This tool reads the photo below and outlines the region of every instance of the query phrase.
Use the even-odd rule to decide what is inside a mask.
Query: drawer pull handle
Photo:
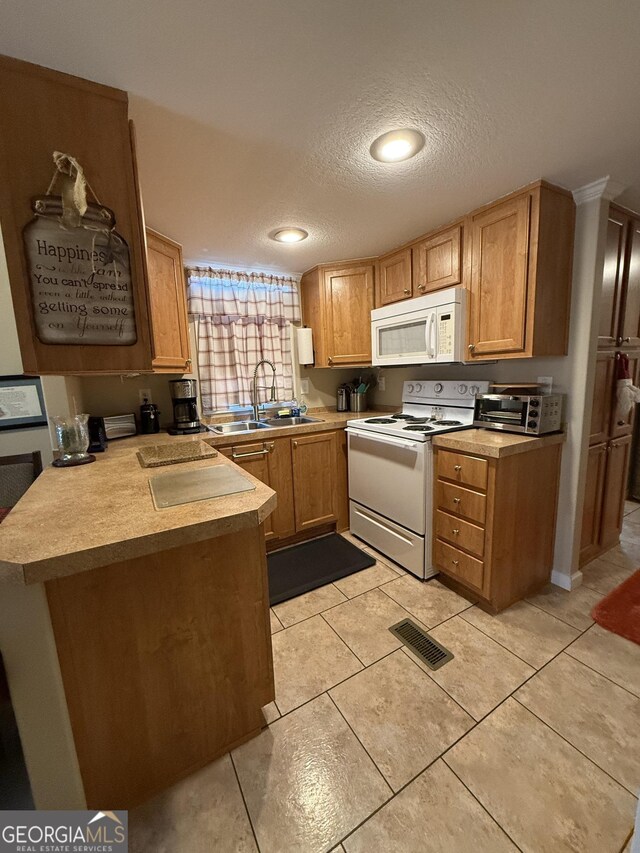
[[[235,451],[232,451],[232,459],[237,459],[268,455],[272,449],[265,445],[262,450],[250,452],[240,453],[235,453]]]
[[[459,535],[460,531],[459,529],[452,529],[452,533],[455,535]]]
[[[457,472],[461,471],[461,465],[455,465],[454,468],[455,471]]]
[[[457,497],[456,497],[454,498],[453,499],[453,503],[459,505],[461,501],[461,498]]]
[[[412,292],[408,289],[406,287],[403,291],[403,293],[406,295],[408,295]]]
[[[459,560],[453,560],[451,561],[453,565],[458,566],[459,564]]]

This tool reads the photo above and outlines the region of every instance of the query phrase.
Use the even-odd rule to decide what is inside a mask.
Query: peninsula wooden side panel
[[[75,744],[89,808],[131,808],[260,732],[265,722],[260,709],[274,699],[264,533],[263,526],[46,582],[46,589]]]

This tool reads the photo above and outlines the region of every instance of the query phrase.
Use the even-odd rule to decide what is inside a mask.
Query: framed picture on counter
[[[44,400],[40,378],[36,377],[14,376],[0,376],[0,430],[8,430],[46,426],[47,420]]]

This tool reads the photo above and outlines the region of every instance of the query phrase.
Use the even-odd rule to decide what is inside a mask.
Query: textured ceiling
[[[301,271],[318,262],[377,254],[540,176],[573,188],[608,174],[628,187],[621,201],[640,208],[640,4],[635,0],[310,0],[110,0],[2,0],[0,52],[126,89],[131,94],[131,114],[136,121],[142,186],[148,223],[183,243],[187,260]],[[428,143],[418,157],[401,164],[381,164],[368,157],[368,145],[379,133],[400,126],[418,126]],[[275,244],[266,237],[275,227],[296,224],[309,231],[309,239],[295,247]]]

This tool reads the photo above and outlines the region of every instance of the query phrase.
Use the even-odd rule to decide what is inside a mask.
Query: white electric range
[[[419,577],[425,579],[437,573],[432,564],[432,510],[433,472],[431,439],[434,435],[473,427],[475,394],[488,392],[489,381],[434,381],[414,380],[403,384],[402,411],[392,414],[347,421],[350,513],[350,528],[352,533]]]

